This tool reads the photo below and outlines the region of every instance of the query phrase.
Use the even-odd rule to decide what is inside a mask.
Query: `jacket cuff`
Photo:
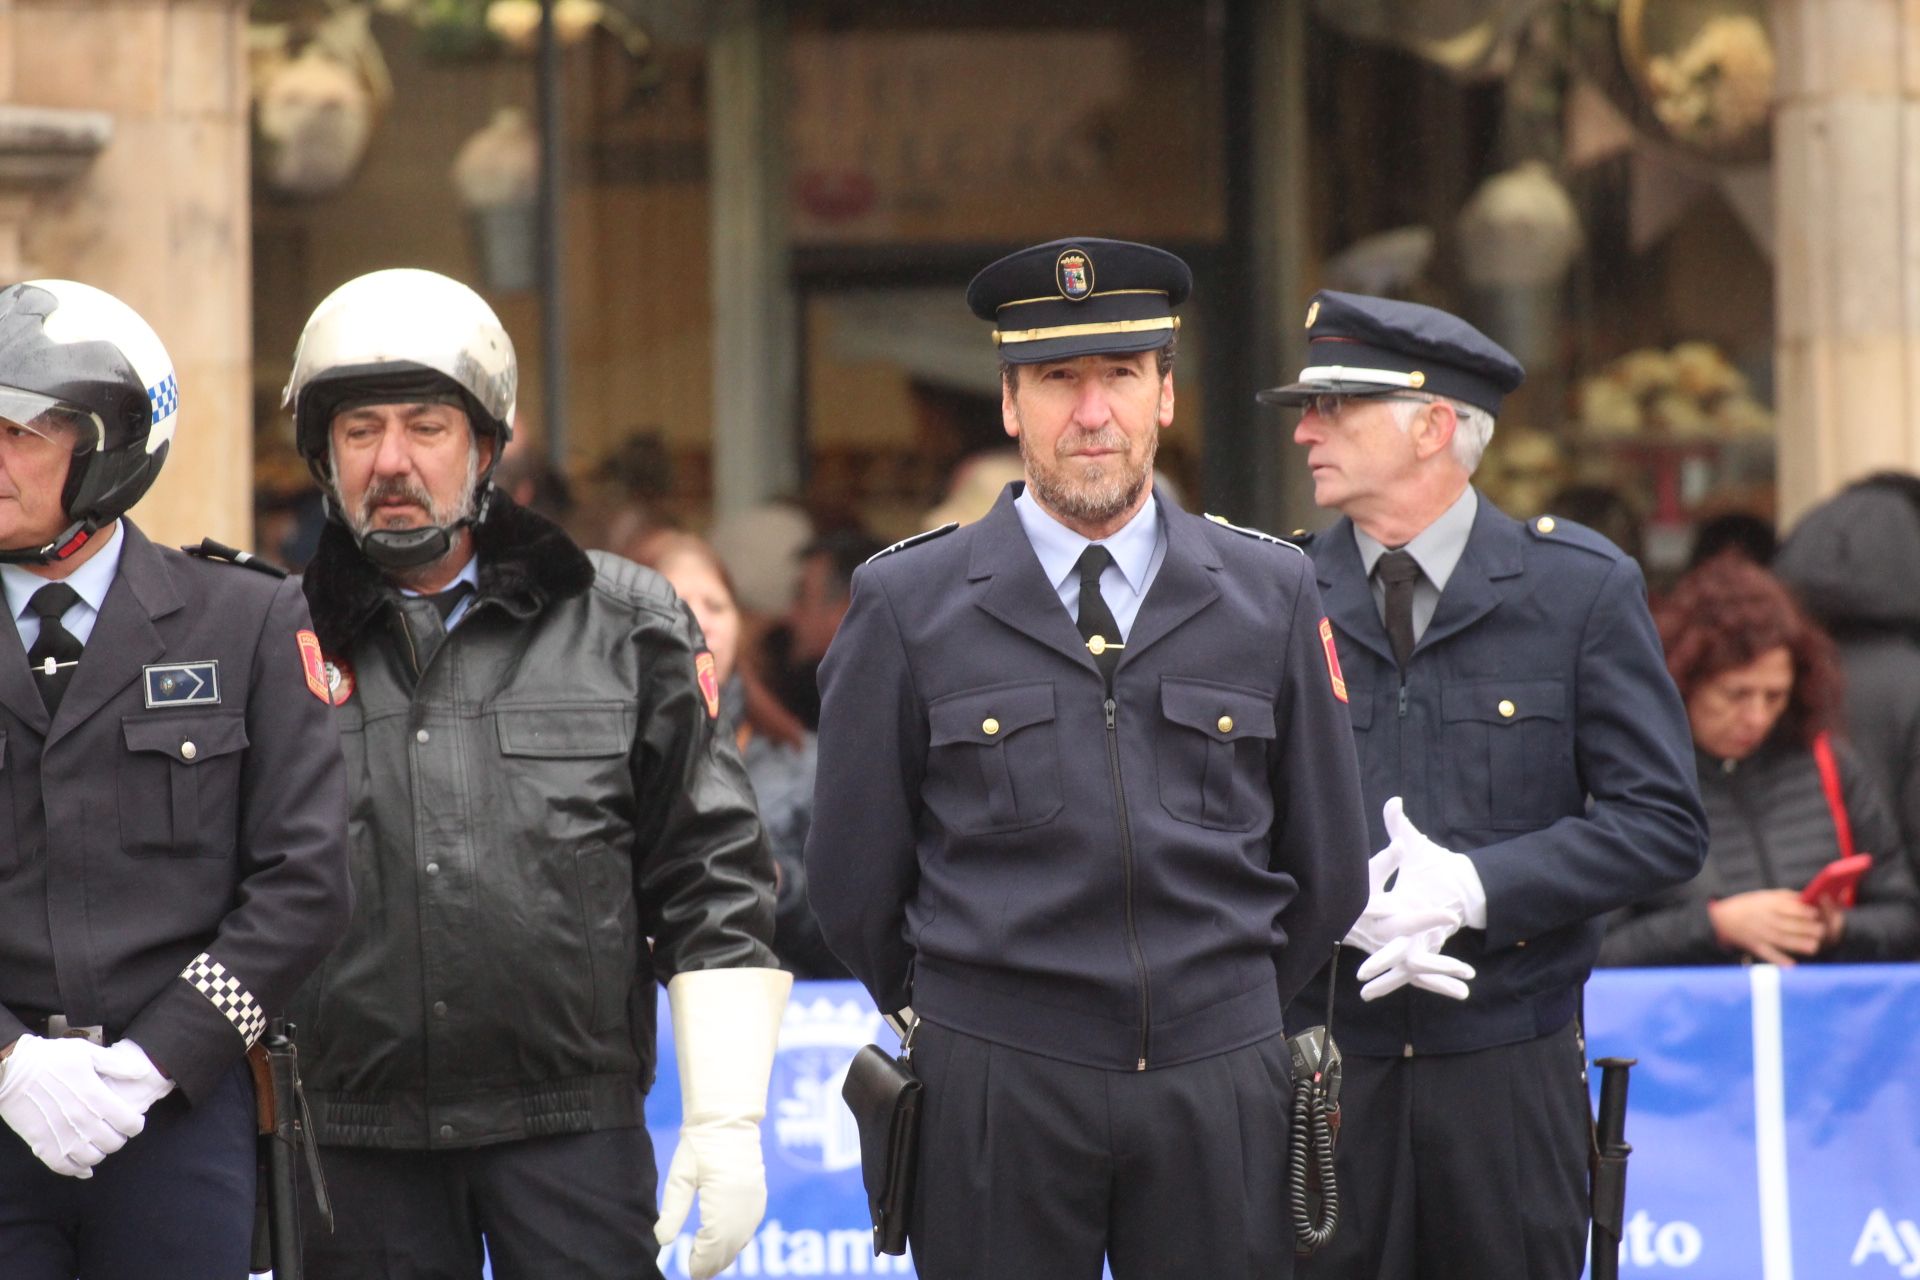
[[[266,1015],[243,983],[204,952],[187,965],[176,980],[135,1018],[122,1038],[134,1040],[194,1104],[204,1099],[232,1063],[254,1043],[265,1029]]]

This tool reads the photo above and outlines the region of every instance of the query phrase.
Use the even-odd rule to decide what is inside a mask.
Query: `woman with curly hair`
[[[1602,965],[1680,965],[1759,961],[1788,966],[1804,960],[1888,961],[1920,954],[1920,896],[1887,804],[1850,749],[1829,734],[1842,694],[1833,645],[1771,573],[1739,555],[1722,554],[1689,571],[1654,613],[1673,677],[1687,705],[1710,832],[1708,861],[1697,879],[1617,912],[1602,947]],[[1875,856],[1851,906],[1831,896],[1809,906],[1799,894],[1823,867],[1838,858],[1849,837],[1856,850]],[[1833,782],[1823,780],[1823,755],[1831,763]]]

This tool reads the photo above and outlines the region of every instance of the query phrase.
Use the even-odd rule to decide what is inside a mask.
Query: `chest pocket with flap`
[[[124,754],[119,763],[117,789],[122,848],[130,857],[229,857],[236,846],[242,753],[248,744],[243,710],[177,714],[139,714],[123,717]]]
[[[1249,830],[1272,811],[1267,765],[1276,725],[1270,696],[1260,691],[1191,678],[1166,676],[1161,681],[1161,709],[1168,726],[1155,736],[1161,805],[1177,820],[1223,830]]]
[[[1441,687],[1443,734],[1441,757],[1450,824],[1462,829],[1533,829],[1568,811],[1569,797],[1555,796],[1555,781],[1571,777],[1572,740],[1566,683],[1557,679],[1501,679],[1456,681]]]
[[[929,704],[929,755],[923,793],[926,803],[949,828],[962,833],[983,834],[1021,829],[1051,820],[1063,807],[1053,685],[1049,681],[993,686],[949,695]]]

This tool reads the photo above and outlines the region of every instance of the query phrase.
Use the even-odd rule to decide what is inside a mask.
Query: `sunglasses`
[[[1430,404],[1435,401],[1429,396],[1406,394],[1353,395],[1333,393],[1321,393],[1309,397],[1298,405],[1303,416],[1310,410],[1329,422],[1337,421],[1353,402],[1374,403],[1394,401]]]

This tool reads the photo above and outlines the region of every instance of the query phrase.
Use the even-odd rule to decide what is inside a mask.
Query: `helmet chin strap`
[[[403,572],[430,564],[448,554],[455,534],[464,528],[471,528],[484,521],[490,507],[493,490],[490,482],[483,482],[485,487],[474,514],[445,525],[431,525],[402,529],[376,529],[354,534],[357,544],[367,559],[380,569],[393,572]],[[345,518],[335,498],[330,493],[326,496],[329,512],[352,533],[352,526]]]
[[[19,564],[51,564],[67,559],[86,546],[98,529],[97,523],[91,520],[74,521],[55,540],[37,548],[0,549],[0,563]]]

